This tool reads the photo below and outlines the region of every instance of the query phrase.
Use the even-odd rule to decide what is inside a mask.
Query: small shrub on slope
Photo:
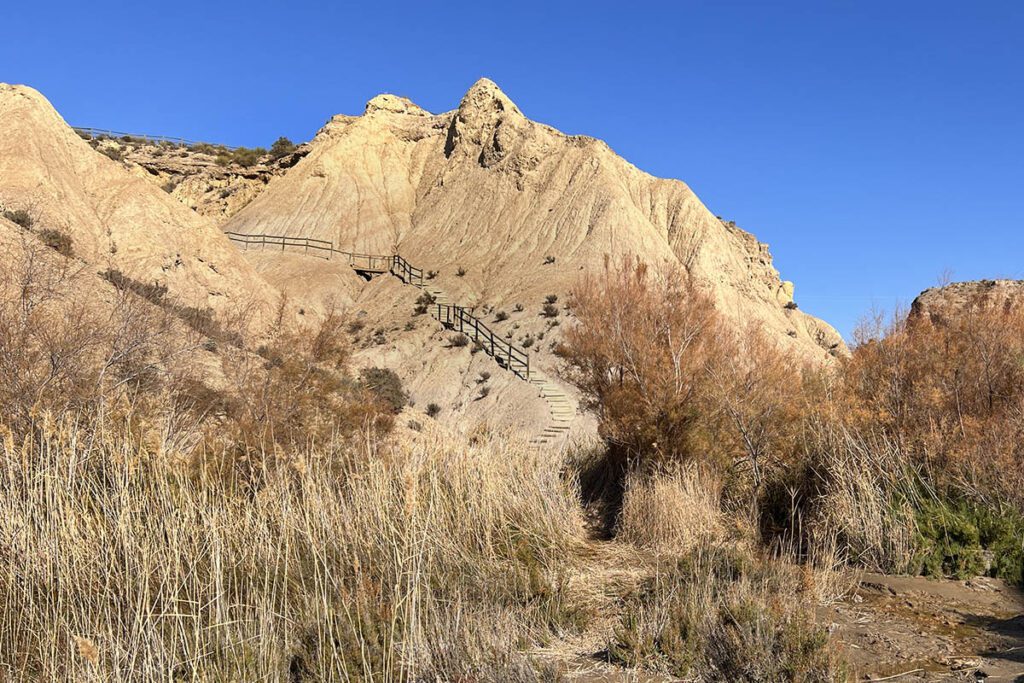
[[[2,216],[7,219],[23,228],[31,229],[34,223],[34,218],[29,211],[22,209],[16,210],[4,210]]]
[[[70,258],[74,254],[72,238],[67,234],[59,230],[53,229],[43,229],[38,232],[38,236],[49,248],[53,249],[62,255]]]
[[[394,413],[400,412],[407,404],[409,399],[402,385],[401,380],[394,371],[386,368],[373,367],[363,369],[360,373],[360,380],[363,385],[386,403]]]
[[[270,148],[269,153],[274,160],[278,159],[294,152],[297,146],[289,139],[282,136],[277,139]]]

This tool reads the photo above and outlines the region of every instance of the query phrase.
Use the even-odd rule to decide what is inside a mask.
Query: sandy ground
[[[821,618],[831,624],[860,680],[879,680],[885,677],[903,675],[890,680],[913,681],[1024,681],[1024,592],[999,580],[982,578],[960,581],[865,574],[854,594],[844,601],[822,611]]]

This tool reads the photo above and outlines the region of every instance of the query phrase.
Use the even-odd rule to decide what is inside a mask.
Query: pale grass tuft
[[[74,641],[76,645],[79,655],[88,662],[95,666],[99,664],[99,651],[95,643],[90,639],[78,636],[74,636]]]
[[[690,465],[678,467],[666,472],[647,474],[636,470],[627,477],[617,536],[619,540],[660,553],[679,554],[686,552],[703,540],[721,538],[724,534],[723,518],[720,505],[721,495],[721,482],[714,475]]]
[[[645,587],[628,601],[607,647],[610,660],[629,666],[644,666],[690,680],[753,681],[845,681],[844,668],[829,643],[828,631],[814,622],[813,604],[803,571],[792,564],[751,555],[739,548],[699,543],[683,558],[662,565]]]

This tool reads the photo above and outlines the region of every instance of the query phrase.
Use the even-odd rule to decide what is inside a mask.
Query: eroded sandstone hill
[[[845,351],[840,336],[829,325],[798,310],[792,299],[792,285],[781,280],[766,246],[750,234],[716,218],[683,182],[652,177],[620,158],[603,141],[583,136],[570,136],[528,119],[494,83],[484,78],[470,88],[455,111],[433,115],[404,98],[383,94],[369,101],[362,116],[336,115],[313,139],[308,155],[223,226],[230,231],[316,237],[333,241],[339,248],[374,253],[399,252],[426,271],[437,271],[437,284],[460,302],[501,307],[567,292],[583,272],[600,270],[607,257],[635,254],[649,263],[683,266],[714,295],[721,309],[735,320],[759,322],[812,360]]]
[[[135,175],[123,164],[100,153],[78,136],[40,93],[27,86],[0,84],[0,203],[5,211],[22,211],[30,217],[34,231],[66,236],[66,248],[98,272],[116,270],[138,282],[165,287],[171,296],[184,304],[224,312],[243,309],[271,311],[278,296],[222,233],[214,222],[187,208],[155,184]]]

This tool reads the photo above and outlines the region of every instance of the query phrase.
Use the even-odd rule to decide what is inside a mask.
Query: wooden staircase
[[[568,437],[571,425],[577,414],[577,403],[569,396],[541,370],[534,370],[529,380],[533,384],[538,388],[540,395],[548,405],[550,420],[540,434],[531,439],[531,443],[538,444],[550,444],[563,441]]]
[[[230,240],[246,249],[253,248],[285,251],[288,246],[307,254],[327,259],[340,255],[361,276],[369,279],[376,275],[389,273],[402,281],[425,291],[434,300],[429,308],[431,315],[447,329],[456,330],[467,335],[502,366],[536,387],[540,396],[547,403],[550,417],[548,423],[540,433],[529,441],[534,445],[549,445],[566,441],[573,421],[577,414],[577,404],[546,373],[531,365],[529,353],[497,335],[467,308],[454,303],[446,293],[424,277],[422,270],[413,266],[400,255],[375,255],[344,251],[335,248],[332,242],[312,238],[226,232]]]

